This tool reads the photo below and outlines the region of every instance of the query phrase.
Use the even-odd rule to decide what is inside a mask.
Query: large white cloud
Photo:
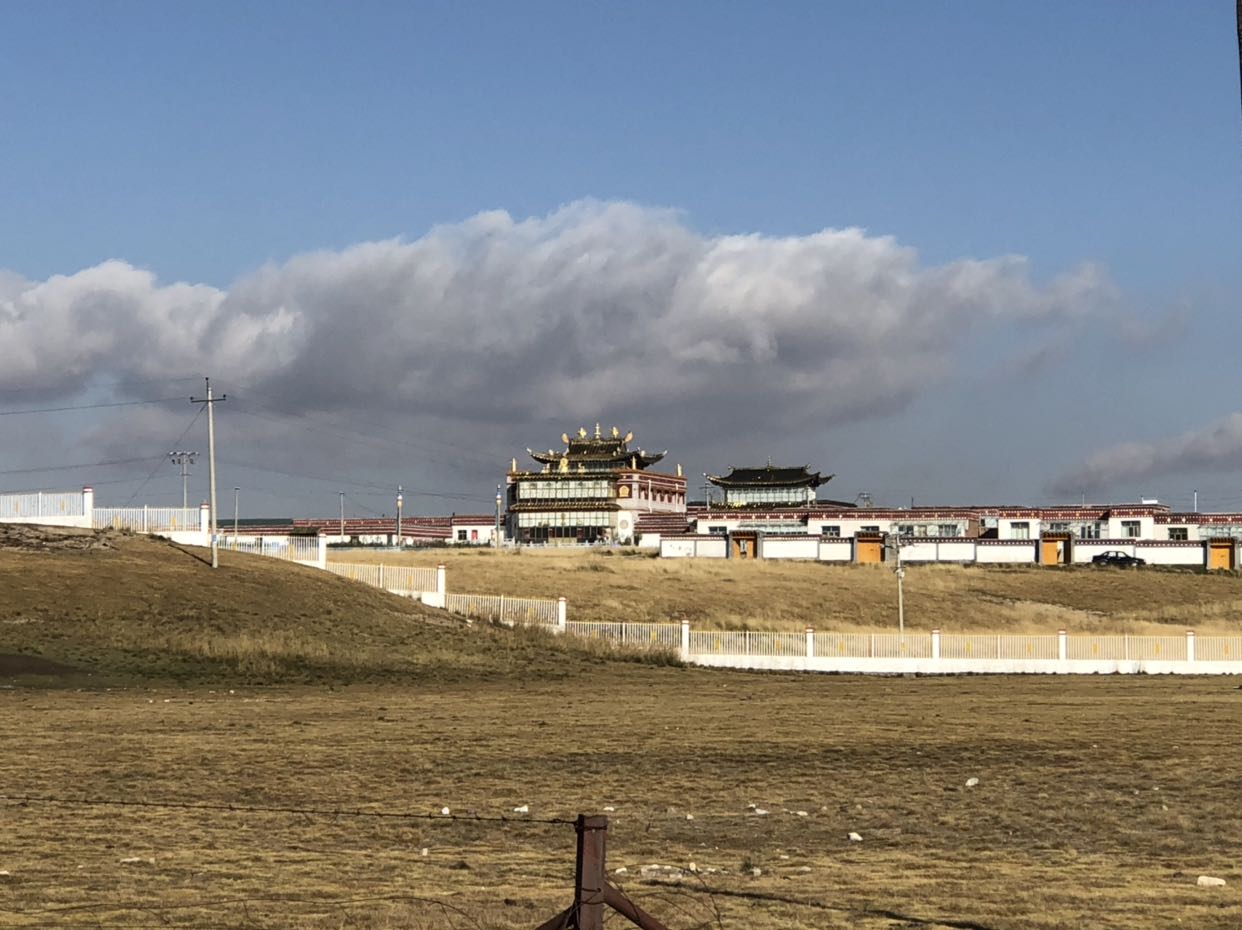
[[[269,420],[231,418],[232,455],[272,466],[312,458],[347,470],[366,445],[347,448],[344,435],[306,435],[305,413],[342,427],[366,422],[422,446],[418,455],[475,473],[443,479],[470,486],[528,444],[542,445],[578,423],[618,423],[683,461],[720,456],[723,436],[746,436],[746,455],[780,448],[778,438],[894,412],[975,365],[967,353],[976,335],[1010,331],[1027,346],[1061,338],[1116,297],[1103,271],[1088,264],[1037,284],[1024,258],[1011,256],[926,265],[913,249],[857,229],[832,229],[797,237],[699,235],[675,211],[584,200],[540,218],[517,220],[499,211],[433,229],[418,240],[369,242],[338,251],[306,253],[247,275],[227,289],[183,283],[161,284],[152,273],[118,260],[40,282],[0,274],[0,389],[70,396],[92,382],[132,382],[209,372],[238,412],[260,403]],[[79,442],[104,459],[129,457],[136,448],[159,451],[182,431],[189,405],[142,416],[125,409],[96,420]]]
[[[1039,288],[1032,281],[1025,260],[1011,256],[925,267],[913,250],[851,228],[788,238],[698,235],[671,211],[590,201],[572,204],[544,218],[515,221],[503,212],[486,212],[460,224],[437,228],[416,241],[369,242],[337,252],[308,253],[249,275],[226,291],[202,285],[159,284],[152,273],[115,261],[37,283],[7,277],[0,291],[0,385],[75,390],[91,376],[153,377],[175,371],[207,371],[302,406],[344,409],[360,405],[486,418],[521,416],[586,418],[624,398],[633,408],[675,402],[712,422],[734,415],[719,402],[750,397],[747,407],[777,409],[824,424],[899,406],[953,371],[958,344],[977,326],[1002,320],[1054,320],[1086,314],[1113,294],[1100,269],[1084,265]]]

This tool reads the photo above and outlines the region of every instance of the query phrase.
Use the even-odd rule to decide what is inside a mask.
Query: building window
[[[722,536],[727,534],[727,526],[709,526],[708,531],[710,535],[720,535]]]
[[[877,525],[866,525],[859,527],[857,532],[863,534],[880,534],[880,527]]]
[[[1101,530],[1098,523],[1083,524],[1079,528],[1079,538],[1084,539],[1099,539],[1101,536]]]
[[[830,537],[835,538],[840,537],[840,525],[825,525],[821,527],[821,532],[824,537]]]
[[[1067,522],[1052,522],[1048,524],[1048,532],[1053,533],[1068,533],[1070,530],[1070,524]]]
[[[1012,539],[1026,540],[1030,538],[1030,523],[1026,521],[1011,522],[1011,531],[1010,535]]]
[[[1168,538],[1173,541],[1189,541],[1188,527],[1169,527],[1168,534]]]
[[[915,535],[915,526],[911,524],[900,524],[897,528],[898,535],[902,537],[911,537]]]
[[[458,529],[456,533],[456,537],[458,542],[464,542],[468,540],[467,530],[463,529]]]
[[[1121,525],[1122,536],[1125,538],[1139,538],[1140,534],[1141,522],[1137,520],[1122,520]]]
[[[961,535],[959,524],[940,524],[938,527],[938,535],[942,537],[956,537]]]

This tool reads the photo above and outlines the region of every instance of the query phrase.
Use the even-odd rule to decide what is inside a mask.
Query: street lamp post
[[[345,491],[339,491],[340,515],[340,535],[343,539],[345,535]]]
[[[236,550],[238,542],[239,510],[239,496],[240,488],[235,486],[234,489],[234,538],[233,540],[234,550]]]
[[[403,495],[403,489],[400,484],[397,489],[396,504],[396,538],[397,547],[401,548],[403,544],[402,529]]]
[[[495,507],[496,505],[495,519],[495,523],[493,539],[493,544],[494,548],[500,549],[500,536],[501,514],[502,500],[501,485],[498,484],[496,488]]]

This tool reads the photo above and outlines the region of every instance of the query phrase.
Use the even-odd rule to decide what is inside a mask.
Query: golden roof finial
[[[588,435],[587,431],[585,427],[579,427],[578,434],[579,438],[585,439]]]
[[[597,421],[595,428],[595,439],[599,439],[602,438],[601,427],[600,423]]]
[[[620,438],[620,433],[619,429],[614,425],[611,429],[612,438],[616,439]]]
[[[568,433],[562,433],[562,440],[567,447],[570,440]]]

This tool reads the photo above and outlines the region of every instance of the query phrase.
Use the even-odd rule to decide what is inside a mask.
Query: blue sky
[[[437,359],[460,357],[451,398],[394,377],[392,404],[350,379],[297,392],[263,379],[264,357],[238,368],[248,330],[238,323],[227,346],[200,332],[189,355],[170,336],[140,363],[55,345],[59,324],[9,341],[26,354],[0,374],[0,408],[21,409],[34,386],[42,399],[149,396],[125,384],[214,372],[284,419],[232,437],[253,452],[226,482],[267,488],[256,507],[332,512],[326,479],[359,480],[358,498],[396,481],[482,503],[510,456],[555,441],[564,428],[612,415],[695,472],[783,457],[838,473],[838,496],[869,490],[894,502],[1063,499],[1076,479],[1096,498],[1189,497],[1189,488],[1242,509],[1235,453],[1242,453],[1233,351],[1238,334],[1242,127],[1233,4],[1215,3],[522,3],[9,4],[0,13],[0,174],[0,265],[14,281],[0,293],[24,314],[100,328],[103,343],[184,295],[138,290],[132,276],[93,275],[60,304],[30,289],[116,261],[154,274],[157,288],[183,281],[214,290],[220,326],[263,318],[268,336],[314,347],[340,316],[364,325],[422,328],[436,289],[404,304],[404,282],[427,271],[427,249],[392,261],[359,306],[313,260],[384,240],[417,245],[434,231],[465,240],[452,279],[465,288],[457,314],[539,280],[537,263],[589,233],[594,256],[626,243],[599,265],[599,288],[556,290],[551,305],[519,297],[553,368],[561,352],[586,345],[603,316],[563,318],[562,301],[594,302],[659,343],[683,269],[641,286],[632,279],[653,257],[634,251],[673,210],[671,242],[694,236],[684,262],[732,236],[803,242],[823,230],[856,227],[915,252],[920,273],[1013,255],[1025,258],[1026,307],[1011,315],[1012,280],[938,309],[949,320],[944,343],[856,349],[864,335],[815,314],[836,293],[841,252],[810,250],[782,273],[827,282],[796,318],[780,307],[743,360],[718,355],[690,389],[670,375],[666,393],[626,404],[624,365],[608,365],[612,385],[597,415],[572,402],[580,390],[548,391],[527,357],[515,357],[500,384],[458,369],[505,369],[460,333],[440,334]],[[1,438],[0,484],[15,488],[92,481],[92,471],[27,473],[41,464],[113,460],[118,436],[139,455],[159,454],[186,424],[177,408],[157,418],[113,412],[103,422],[59,414],[20,417],[25,450]],[[804,386],[818,371],[787,355],[801,330],[872,364],[872,375],[825,369],[822,404]],[[765,247],[730,269],[729,280],[760,305],[779,282]],[[341,450],[339,427],[368,411],[389,430],[389,448]],[[1099,270],[1090,293],[1044,301],[1037,294],[1086,264]],[[472,285],[476,256],[497,236],[520,239],[486,255],[522,255]],[[891,255],[867,271],[885,294],[912,273]],[[334,336],[349,367],[374,367],[378,349]],[[150,469],[115,466],[102,476],[128,497]],[[491,419],[487,400],[500,391],[541,398]],[[143,497],[180,496],[173,467],[140,487]],[[470,218],[503,210],[520,230],[479,233]],[[290,377],[314,378],[310,349],[282,360]],[[292,448],[305,470],[326,482],[280,476]],[[686,353],[638,366],[647,384]],[[908,382],[871,386],[890,366],[913,371]],[[496,309],[498,339],[523,325]],[[410,348],[385,363],[413,367],[423,357]],[[605,205],[633,206],[642,216],[618,221]],[[297,319],[281,330],[274,293]],[[530,243],[521,237],[522,220],[545,224]],[[616,350],[645,356],[643,338],[621,345]],[[737,310],[718,326],[749,327]],[[1145,444],[1141,456],[1117,451],[1120,443]],[[753,382],[753,389],[731,398],[727,385]],[[437,456],[409,442],[443,442]]]

